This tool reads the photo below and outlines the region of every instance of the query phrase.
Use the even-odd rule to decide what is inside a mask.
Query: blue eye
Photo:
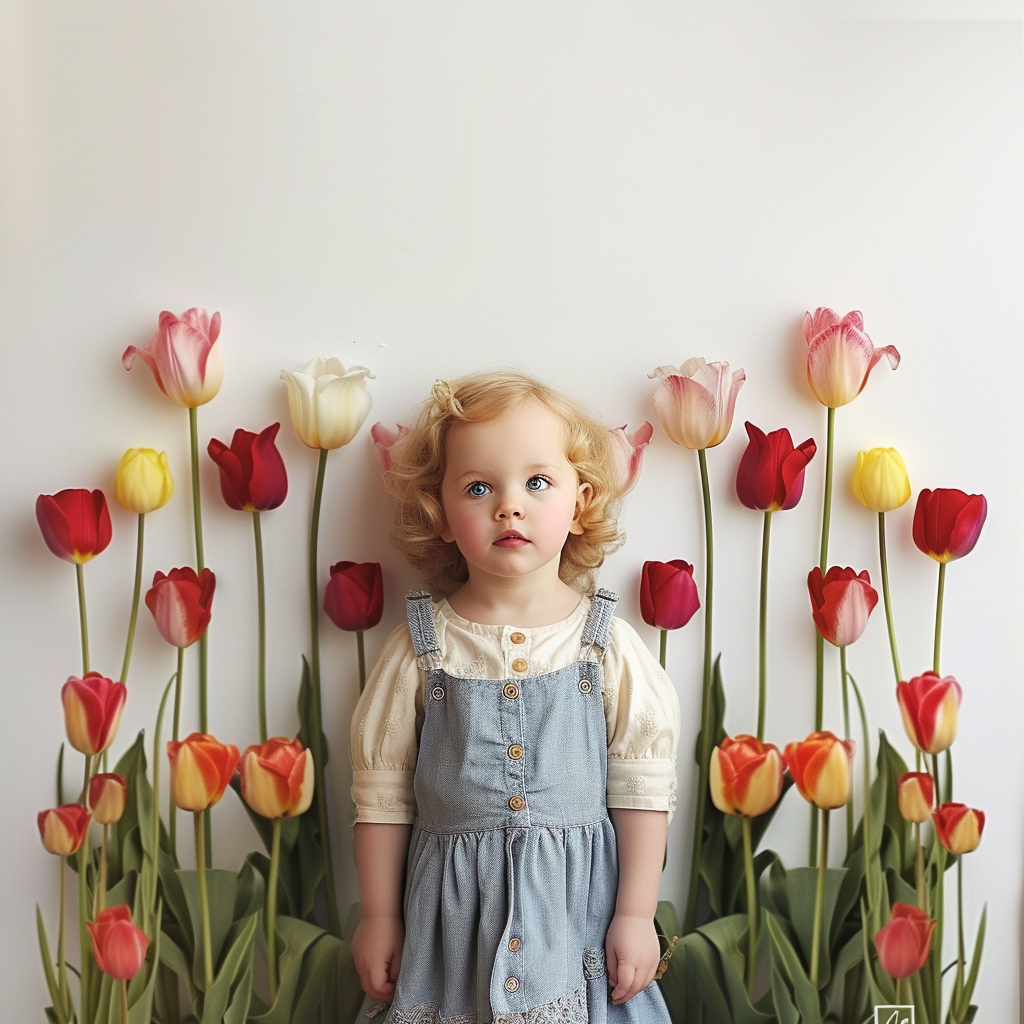
[[[480,497],[485,495],[489,490],[486,484],[479,481],[476,481],[469,485],[467,489],[467,493],[475,497]]]
[[[526,484],[526,489],[533,491],[540,491],[545,489],[550,486],[550,481],[542,476],[534,476],[529,479]]]

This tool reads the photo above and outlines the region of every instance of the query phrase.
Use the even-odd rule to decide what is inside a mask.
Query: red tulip
[[[701,606],[696,585],[693,579],[693,566],[679,559],[667,562],[649,561],[644,563],[641,576],[640,596],[641,614],[646,623],[660,629],[678,629],[685,625]]]
[[[643,425],[631,434],[627,434],[626,425],[608,429],[613,439],[616,456],[620,496],[625,496],[635,487],[641,471],[645,449],[649,444],[653,435],[653,426],[645,421]]]
[[[324,610],[339,629],[351,631],[364,631],[379,623],[383,610],[383,588],[381,565],[375,562],[357,563],[350,561],[340,561],[330,567],[330,577],[324,597]]]
[[[159,571],[155,574],[152,587],[146,594],[145,603],[152,613],[158,629],[165,640],[174,647],[187,647],[197,641],[205,632],[211,617],[210,611],[216,580],[213,572],[205,567],[199,576],[191,567],[173,568],[167,575]]]
[[[874,939],[880,962],[884,970],[895,979],[907,978],[921,969],[928,958],[931,937],[936,924],[924,911],[913,905],[897,902],[892,905],[892,920],[878,931]]]
[[[919,495],[913,522],[913,537],[918,549],[942,564],[967,555],[975,546],[987,515],[987,501],[983,495],[969,495],[959,489],[941,488],[934,490],[923,489]]]
[[[897,696],[907,736],[918,750],[931,754],[937,754],[951,746],[957,734],[962,688],[953,676],[940,677],[936,672],[929,671],[906,682],[900,682],[897,687]]]
[[[96,963],[102,972],[115,979],[127,981],[134,977],[144,962],[149,941],[144,932],[133,924],[131,909],[126,903],[106,909],[99,914],[94,921],[86,922]]]
[[[985,822],[984,812],[970,808],[961,803],[948,802],[939,806],[932,814],[932,818],[936,833],[942,844],[949,852],[959,855],[971,852],[979,845]]]
[[[823,577],[818,567],[813,568],[808,575],[808,584],[814,621],[823,637],[837,647],[845,647],[855,642],[863,633],[870,615],[878,600],[878,594],[870,584],[870,577],[867,570],[857,573],[850,567],[843,568],[833,565]]]
[[[66,732],[70,744],[81,753],[88,755],[98,754],[109,748],[116,736],[127,693],[126,687],[121,682],[114,682],[97,672],[90,672],[82,679],[70,676],[60,691],[64,711]]]
[[[221,798],[237,766],[239,759],[239,750],[233,744],[221,744],[212,735],[195,732],[189,735],[184,741],[168,741],[167,751],[171,767],[171,795],[176,805],[183,810],[195,812],[202,811],[216,804]]]
[[[106,825],[117,823],[122,817],[126,803],[127,787],[125,778],[116,773],[97,773],[91,777],[89,788],[89,805],[98,824]]]
[[[733,738],[726,736],[712,751],[709,782],[713,804],[725,814],[753,818],[765,813],[775,805],[782,792],[784,765],[778,748],[770,743],[765,743],[748,734],[740,734]]]
[[[934,801],[934,782],[931,774],[918,772],[907,772],[900,775],[897,780],[897,802],[900,815],[907,821],[918,824],[925,822],[930,818]]]
[[[69,804],[39,812],[37,822],[44,848],[52,854],[59,856],[69,856],[77,852],[86,838],[91,819],[91,815],[88,809],[79,804]]]
[[[112,532],[108,508],[103,492],[98,489],[91,491],[81,488],[70,488],[51,495],[39,495],[35,508],[37,520],[45,542],[50,551],[62,559],[82,564],[102,552],[110,543]]]
[[[850,761],[854,755],[855,745],[853,740],[841,740],[828,730],[810,734],[804,741],[790,743],[785,748],[784,761],[801,795],[809,802],[824,810],[830,810],[845,806],[849,795],[850,779]]]
[[[221,489],[225,501],[231,509],[247,511],[265,511],[279,507],[285,499],[287,492],[287,475],[283,460],[274,442],[281,424],[276,422],[257,434],[239,428],[235,431],[229,448],[215,438],[209,442],[208,453],[220,470]]]
[[[390,469],[390,449],[395,443],[409,433],[409,428],[398,423],[396,431],[391,431],[378,421],[371,428],[371,435],[373,442],[378,449],[384,470]]]
[[[745,424],[749,442],[739,464],[736,484],[739,500],[748,508],[763,511],[774,511],[791,509],[800,501],[804,483],[804,469],[816,452],[815,442],[810,438],[795,449],[788,429],[782,428],[766,434],[748,420]]]
[[[311,754],[298,739],[290,741],[282,737],[274,737],[259,745],[250,745],[242,755],[238,765],[238,770],[243,798],[253,811],[266,818],[275,819],[299,816],[311,806],[314,787],[314,766]]]

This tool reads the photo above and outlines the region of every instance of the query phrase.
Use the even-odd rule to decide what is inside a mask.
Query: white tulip
[[[351,441],[368,415],[372,401],[365,379],[376,377],[372,371],[362,366],[353,366],[348,369],[336,358],[324,359],[317,357],[295,372],[281,371],[280,378],[287,382],[290,414],[297,434],[306,445],[315,449],[336,449]]]

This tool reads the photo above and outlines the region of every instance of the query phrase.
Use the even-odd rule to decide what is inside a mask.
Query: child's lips
[[[499,546],[505,548],[516,548],[524,545],[530,543],[528,540],[516,531],[507,531],[500,536],[495,542],[495,546]]]

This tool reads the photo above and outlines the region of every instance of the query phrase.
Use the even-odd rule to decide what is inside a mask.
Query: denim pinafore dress
[[[366,996],[358,1020],[380,1024],[671,1024],[663,998],[655,982],[622,1005],[610,1004],[603,942],[617,902],[617,840],[606,806],[607,730],[602,697],[601,664],[617,596],[601,588],[596,592],[583,632],[578,662],[554,672],[511,679],[459,678],[444,670],[429,593],[413,592],[407,598],[409,624],[419,666],[426,671],[423,720],[414,783],[416,810],[408,854],[404,910],[406,934],[395,995],[390,1005]]]

